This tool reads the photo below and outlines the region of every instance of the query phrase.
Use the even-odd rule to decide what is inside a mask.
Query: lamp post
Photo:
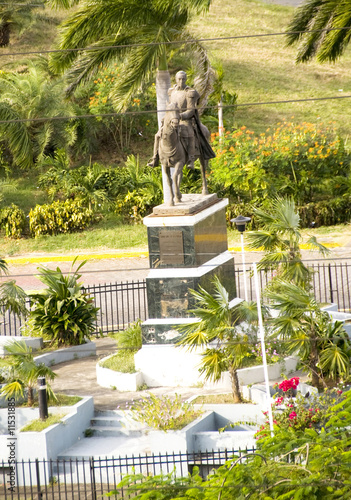
[[[243,267],[244,283],[244,287],[245,301],[248,302],[248,294],[246,276],[245,256],[244,245],[244,234],[243,234],[246,228],[246,224],[251,221],[251,217],[245,217],[241,215],[239,215],[239,216],[235,218],[230,220],[231,223],[235,223],[236,226],[238,230],[241,234],[242,258]]]

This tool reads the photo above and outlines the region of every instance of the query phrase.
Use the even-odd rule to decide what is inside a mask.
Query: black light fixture
[[[236,226],[239,232],[243,233],[244,232],[246,228],[246,224],[250,222],[251,220],[251,218],[249,217],[245,217],[241,215],[239,215],[239,216],[230,220],[231,223],[235,223]]]

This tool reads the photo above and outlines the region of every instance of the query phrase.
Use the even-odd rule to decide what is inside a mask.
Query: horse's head
[[[171,103],[167,104],[166,109],[164,120],[164,125],[165,127],[178,128],[180,119],[180,112],[177,103]]]

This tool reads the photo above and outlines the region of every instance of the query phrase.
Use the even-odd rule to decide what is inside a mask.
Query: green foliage
[[[273,317],[270,322],[274,335],[285,341],[287,350],[291,354],[297,354],[304,366],[311,376],[312,380],[312,385],[320,389],[326,386],[326,379],[331,378],[335,380],[345,380],[349,377],[350,366],[351,344],[347,334],[340,322],[333,323],[327,312],[321,310],[313,295],[300,286],[287,281],[279,280],[275,289],[266,290],[265,294],[270,301],[271,307],[278,312],[278,316]]]
[[[20,120],[40,118],[44,116],[48,118],[54,117],[73,116],[73,110],[71,104],[62,98],[64,87],[63,81],[58,79],[51,79],[46,72],[33,66],[27,72],[19,73],[0,73],[0,118],[5,121],[0,124],[0,129],[4,143],[11,154],[14,165],[23,168],[32,167],[35,162],[41,160],[49,148],[66,148],[74,143],[75,139],[74,127],[68,120],[36,121],[25,123]]]
[[[325,426],[330,417],[330,408],[335,405],[341,402],[345,397],[341,389],[326,389],[322,394],[309,394],[307,398],[298,392],[296,397],[289,396],[289,391],[282,392],[281,384],[276,384],[276,389],[278,389],[274,396],[275,401],[272,406],[274,429],[277,430],[277,428],[287,430],[291,429],[298,431],[309,429],[315,429],[319,431]],[[255,436],[259,441],[270,434],[270,428],[268,418]],[[263,412],[266,416],[268,412]],[[297,387],[299,382],[297,379]]]
[[[31,300],[31,309],[29,319],[29,326],[33,331],[34,334],[39,334],[45,338],[50,339],[52,344],[63,345],[79,345],[85,342],[85,339],[89,339],[95,328],[95,323],[98,310],[94,305],[94,299],[85,292],[79,280],[82,276],[78,272],[85,262],[82,262],[75,271],[71,271],[66,277],[59,268],[52,270],[44,268],[39,268],[39,273],[38,278],[47,288],[38,292],[34,292],[29,295]]]
[[[170,500],[175,498],[201,500],[252,500],[280,500],[295,499],[322,500],[348,499],[350,495],[350,452],[351,438],[349,430],[351,425],[351,391],[349,390],[340,397],[336,396],[322,398],[320,405],[326,403],[320,423],[313,426],[275,426],[274,435],[262,436],[258,443],[260,449],[254,453],[249,452],[231,457],[224,465],[213,471],[205,480],[198,476],[196,469],[194,475],[183,478],[175,478],[175,474],[148,476],[141,474],[126,475],[110,495],[118,493],[123,489],[124,497],[139,500]],[[307,399],[306,407],[310,405]]]
[[[199,410],[195,410],[192,403],[182,402],[181,396],[176,394],[174,399],[167,396],[158,397],[149,392],[149,396],[144,398],[140,401],[135,402],[130,409],[134,420],[144,423],[153,428],[164,431],[171,430],[177,430],[183,428],[203,413]]]
[[[118,490],[114,490],[106,494],[106,496],[119,495],[122,488],[127,496],[124,498],[139,500],[170,500],[177,498],[202,499],[202,479],[198,474],[198,468],[195,466],[193,474],[186,477],[177,478],[175,471],[166,474],[162,473],[158,475],[146,475],[142,473],[137,474],[135,473],[125,475],[122,480],[117,486]]]
[[[248,232],[247,237],[249,244],[249,248],[257,250],[262,248],[265,254],[258,264],[258,269],[273,269],[276,274],[270,285],[270,289],[274,287],[276,282],[280,279],[289,280],[297,284],[309,288],[311,277],[311,272],[308,268],[302,261],[300,246],[302,242],[300,227],[300,218],[292,198],[277,198],[272,200],[268,209],[262,209],[256,208],[254,211],[255,222],[260,228],[259,230]],[[323,255],[327,255],[329,251],[326,247],[318,243],[315,237],[310,237],[307,241],[311,249],[317,250]]]
[[[145,85],[134,95],[126,109],[129,113],[108,117],[103,117],[97,116],[96,120],[102,122],[105,127],[107,133],[112,139],[114,143],[121,152],[128,151],[130,147],[131,139],[135,140],[138,137],[146,137],[152,135],[157,127],[156,114],[132,114],[131,111],[143,111],[156,108],[156,99],[155,84],[151,85]],[[89,99],[89,109],[92,114],[100,115],[114,112],[114,108],[111,96],[120,76],[120,68],[116,64],[107,66],[101,66],[96,76],[92,90],[93,95]]]
[[[12,238],[20,238],[22,235],[25,228],[26,222],[26,217],[24,212],[17,206],[11,203],[11,205],[0,210],[0,227],[5,230],[5,236]]]
[[[49,205],[38,205],[29,212],[29,225],[31,236],[37,236],[47,234],[52,235],[77,231],[85,229],[93,222],[94,218],[93,211],[88,208],[83,206],[82,202],[73,200],[65,200],[64,202],[56,201]]]
[[[142,348],[142,337],[141,320],[139,320],[130,326],[125,330],[121,331],[116,334],[118,348],[130,349],[134,352]]]
[[[199,321],[186,325],[180,329],[184,333],[178,344],[190,350],[199,347],[206,347],[201,356],[200,371],[206,379],[218,381],[224,371],[229,371],[232,382],[233,392],[233,399],[235,403],[241,402],[241,397],[237,369],[242,368],[253,355],[250,343],[255,336],[255,326],[257,326],[257,305],[251,302],[243,302],[231,308],[228,293],[216,276],[213,281],[213,294],[200,287],[198,291],[190,290],[195,299],[197,307],[190,311]],[[246,332],[240,325],[243,320],[249,324]]]
[[[351,11],[349,2],[335,2],[331,0],[306,0],[300,8],[296,10],[293,18],[286,30],[288,32],[287,39],[289,45],[299,42],[299,47],[296,59],[297,62],[307,62],[315,56],[319,62],[332,61],[336,61],[344,52],[350,40],[348,31],[350,24]]]
[[[261,202],[267,198],[291,196],[299,206],[331,196],[333,177],[349,175],[350,156],[345,150],[343,142],[332,126],[315,125],[306,123],[298,124],[283,122],[274,129],[256,136],[244,126],[232,133],[227,133],[221,142],[218,137],[214,142],[213,146],[217,156],[211,162],[212,173],[209,180],[223,186],[226,192],[233,200]]]
[[[349,223],[351,219],[351,199],[350,194],[345,194],[345,196],[317,202],[312,202],[297,208],[300,216],[300,221],[301,227],[311,227],[312,223],[318,227],[323,226],[330,226],[342,223]]]
[[[154,206],[162,202],[162,182],[159,168],[153,169],[148,167],[142,168],[140,165],[139,158],[132,155],[127,158],[125,167],[127,176],[128,189],[127,193],[122,193],[117,197],[115,210],[117,214],[122,215],[127,222],[138,223],[142,222],[142,218],[150,212]]]
[[[32,406],[34,402],[34,388],[37,384],[38,377],[44,377],[48,380],[52,380],[57,376],[52,370],[43,363],[39,364],[35,363],[31,348],[27,347],[24,341],[9,341],[5,346],[7,354],[4,358],[0,359],[0,366],[2,373],[6,380],[6,385],[1,390],[1,394],[5,395],[7,399],[13,397],[17,399],[24,396],[24,390],[27,389],[28,393],[28,406]],[[49,398],[55,399],[55,396],[49,384],[47,382],[47,392]]]

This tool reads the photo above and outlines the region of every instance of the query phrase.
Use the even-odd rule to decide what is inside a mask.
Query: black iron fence
[[[78,458],[66,460],[28,460],[16,461],[9,463],[5,461],[0,462],[0,500],[16,499],[31,500],[37,499],[50,500],[71,500],[89,499],[96,500],[106,498],[106,493],[117,489],[117,485],[126,474],[134,472],[149,475],[174,472],[176,477],[185,477],[192,472],[195,466],[199,468],[199,474],[203,477],[207,477],[211,470],[219,467],[234,456],[245,460],[246,456],[255,453],[254,448],[244,450],[214,450],[205,452],[152,454],[143,456],[100,458]],[[111,497],[117,499],[123,498],[125,491],[120,487],[117,494]]]
[[[97,319],[95,332],[104,334],[124,329],[129,325],[139,319],[145,321],[148,317],[146,290],[146,280],[88,286],[84,289],[94,297],[96,306],[100,308],[99,314]],[[316,299],[322,303],[336,303],[339,310],[347,312],[351,311],[351,263],[325,263],[307,263],[313,271],[313,288]],[[10,336],[19,335],[24,322],[23,318],[19,318],[8,312],[4,312],[0,320],[0,336]],[[246,266],[246,275],[249,300],[256,300],[256,293],[253,274],[251,266]],[[235,275],[238,297],[244,297],[244,274],[241,265],[235,267]],[[259,271],[259,277],[260,289],[264,288],[274,275],[274,271]]]
[[[321,303],[336,303],[339,311],[351,312],[351,263],[323,263],[325,262],[314,263],[304,262],[312,271],[312,287],[316,300]],[[248,295],[249,300],[256,300],[256,292],[252,266],[246,265],[246,275]],[[237,294],[240,297],[244,298],[244,275],[242,266],[236,266],[235,270]],[[275,271],[258,271],[259,285],[261,290],[273,279]]]

